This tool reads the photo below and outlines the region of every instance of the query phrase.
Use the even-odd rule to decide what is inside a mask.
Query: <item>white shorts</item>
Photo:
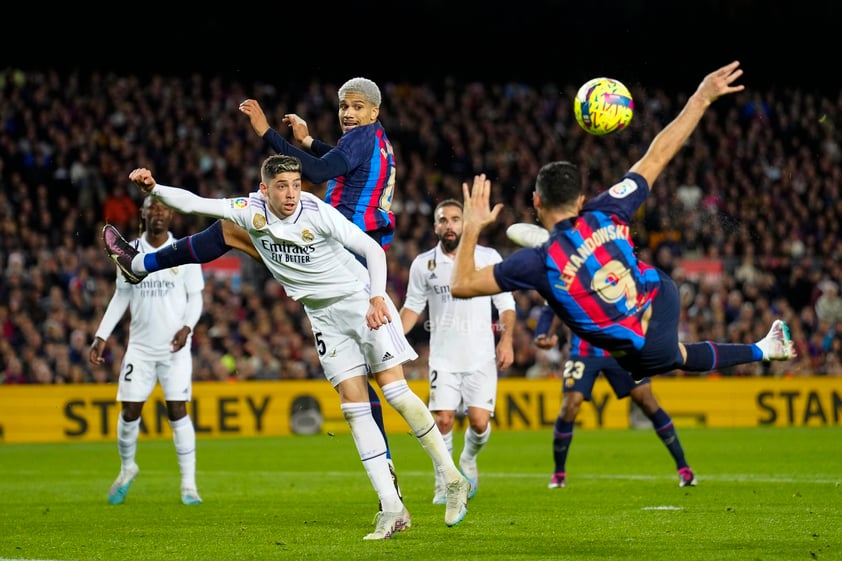
[[[169,358],[160,360],[149,359],[147,355],[129,346],[124,356],[118,383],[117,401],[124,402],[144,402],[148,399],[155,387],[156,383],[160,383],[166,401],[190,401],[192,396],[192,357],[189,339],[187,345],[175,353],[171,353]]]
[[[495,359],[492,359],[480,368],[467,372],[453,372],[431,369],[429,378],[430,384],[429,402],[428,406],[431,411],[466,411],[469,406],[489,410],[493,413],[495,408],[498,373]]]
[[[417,354],[404,336],[399,313],[391,299],[387,297],[386,301],[392,319],[391,323],[374,330],[367,326],[365,316],[369,307],[369,295],[365,292],[360,292],[323,308],[306,309],[311,325],[319,358],[326,378],[335,387],[341,382],[349,378],[377,373],[417,358]]]

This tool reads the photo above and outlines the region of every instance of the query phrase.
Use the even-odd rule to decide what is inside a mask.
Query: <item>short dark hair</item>
[[[463,204],[459,201],[453,198],[449,198],[444,200],[437,204],[434,210],[434,215],[440,209],[447,206],[453,206],[457,207],[461,210],[463,210]]]
[[[544,165],[539,171],[536,179],[535,188],[544,206],[550,208],[556,208],[568,205],[576,201],[582,191],[582,181],[580,172],[575,165],[567,161],[556,161]]]
[[[268,183],[276,176],[281,173],[288,172],[294,172],[301,173],[302,169],[301,162],[297,157],[279,154],[267,157],[264,161],[261,167],[261,178],[264,183]]]

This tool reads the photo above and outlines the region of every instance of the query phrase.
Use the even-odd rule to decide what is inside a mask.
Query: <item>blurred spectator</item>
[[[6,368],[2,373],[0,383],[7,384],[23,384],[29,382],[23,371],[22,361],[13,355],[5,358]]]
[[[139,207],[132,197],[127,191],[123,183],[117,183],[112,188],[111,192],[106,196],[103,208],[103,218],[105,222],[112,224],[120,230],[124,232],[130,232],[137,228]]]
[[[816,301],[815,306],[816,315],[819,321],[827,322],[828,324],[832,325],[842,320],[842,298],[839,294],[839,285],[835,282],[830,280],[826,280],[819,283],[819,287],[821,294]]]

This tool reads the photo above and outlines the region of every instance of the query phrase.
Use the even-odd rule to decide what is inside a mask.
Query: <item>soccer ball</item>
[[[588,133],[599,136],[606,135],[624,128],[630,123],[634,110],[634,101],[629,91],[624,84],[614,79],[603,77],[598,77],[590,80],[580,87],[574,100],[574,114],[579,125]]]

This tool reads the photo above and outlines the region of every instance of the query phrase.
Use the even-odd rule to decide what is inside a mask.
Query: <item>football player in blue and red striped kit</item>
[[[386,249],[393,239],[395,220],[391,207],[395,178],[395,160],[392,146],[379,119],[381,93],[376,83],[366,78],[356,77],[345,82],[338,90],[338,118],[343,133],[336,146],[313,139],[309,134],[306,123],[295,114],[286,114],[284,120],[304,149],[292,145],[270,126],[262,109],[256,100],[248,99],[240,103],[239,110],[248,116],[253,129],[277,153],[298,157],[302,164],[302,177],[313,184],[327,183],[324,199]],[[263,264],[246,231],[232,222],[219,220],[201,232],[181,239],[156,252],[137,254],[120,242],[120,237],[116,230],[109,235],[115,244],[106,248],[130,284],[136,284],[151,272],[190,263],[209,263],[233,249],[239,249]],[[380,397],[369,383],[372,412],[381,431],[386,439]],[[387,439],[387,451],[396,487],[400,493]]]
[[[548,485],[549,489],[566,487],[566,462],[572,440],[574,427],[582,402],[591,400],[593,387],[600,373],[604,376],[618,399],[629,397],[643,412],[650,421],[656,433],[674,459],[681,487],[697,485],[697,480],[686,460],[683,448],[670,415],[660,406],[651,388],[651,378],[647,377],[635,382],[630,373],[621,367],[613,357],[605,350],[595,347],[574,334],[569,339],[567,358],[562,369],[562,405],[554,425],[552,445],[554,465],[554,472]],[[534,342],[539,348],[550,349],[559,344],[560,338],[557,332],[560,323],[550,307],[545,306],[542,310],[534,332]]]
[[[687,102],[679,115],[656,135],[648,149],[617,184],[585,203],[581,173],[574,164],[562,160],[547,164],[539,170],[532,202],[541,223],[550,230],[550,238],[539,246],[520,249],[494,265],[476,269],[473,252],[482,230],[496,220],[504,205],[490,206],[491,181],[483,174],[474,177],[473,185],[463,184],[465,200],[462,235],[451,280],[452,296],[464,298],[518,290],[536,290],[571,331],[596,347],[606,349],[636,380],[673,370],[704,371],[763,360],[788,360],[796,356],[787,324],[776,319],[766,337],[753,344],[724,344],[711,341],[681,343],[678,332],[680,301],[677,285],[667,274],[637,259],[629,222],[647,197],[651,186],[698,125],[707,108],[720,96],[744,90],[744,86],[731,84],[743,74],[737,60],[707,75]]]

